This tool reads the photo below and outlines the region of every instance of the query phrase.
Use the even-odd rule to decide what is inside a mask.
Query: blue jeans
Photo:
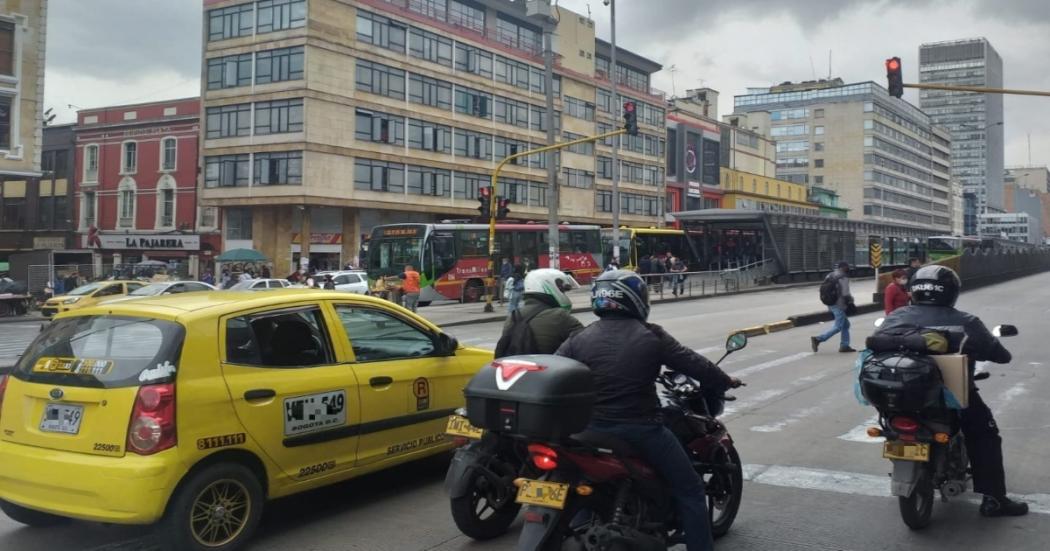
[[[703,481],[693,468],[692,463],[684,449],[672,432],[661,424],[619,423],[604,421],[593,421],[588,430],[612,434],[630,444],[664,480],[677,503],[681,525],[685,532],[687,551],[712,551],[714,547],[706,504],[706,496]]]
[[[834,323],[832,327],[823,334],[817,337],[820,342],[824,342],[830,339],[837,333],[841,333],[840,338],[840,346],[844,348],[850,346],[850,337],[849,330],[851,325],[846,314],[845,310],[834,305],[831,305],[828,310],[834,315]]]

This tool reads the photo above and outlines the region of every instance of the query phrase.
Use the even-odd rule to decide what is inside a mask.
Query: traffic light
[[[510,202],[509,199],[498,197],[497,200],[497,207],[498,205],[496,216],[497,219],[505,219],[509,216],[510,210],[509,206]]]
[[[491,186],[484,186],[479,188],[479,207],[478,205],[479,216],[484,219],[489,219],[491,216],[491,200],[492,190]]]
[[[635,102],[629,101],[623,104],[624,129],[625,129],[628,135],[634,136],[638,136],[637,112]]]
[[[897,98],[902,98],[904,87],[901,68],[902,68],[901,59],[898,57],[892,57],[885,62],[887,72],[888,90],[890,95]]]

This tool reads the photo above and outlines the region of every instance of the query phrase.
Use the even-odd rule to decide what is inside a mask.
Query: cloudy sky
[[[721,91],[720,113],[730,113],[734,96],[747,88],[828,76],[831,51],[831,73],[848,81],[874,80],[884,84],[883,60],[896,54],[903,58],[906,82],[917,81],[919,43],[977,36],[987,37],[1003,57],[1006,87],[1050,90],[1050,0],[617,0],[618,44],[675,69],[656,74],[653,85],[669,93],[707,85]],[[201,0],[50,0],[45,102],[59,113],[58,121],[72,121],[76,107],[91,107],[199,95]],[[1030,134],[1032,164],[1050,164],[1050,98],[1008,96],[1005,103],[1006,164],[1027,164]],[[600,0],[559,0],[562,6],[595,18],[600,35],[608,39],[608,10]],[[917,93],[909,89],[905,97],[917,104]]]

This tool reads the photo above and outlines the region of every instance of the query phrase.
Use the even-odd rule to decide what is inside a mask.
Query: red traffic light
[[[886,67],[888,71],[896,71],[900,70],[901,66],[901,61],[897,58],[891,58],[886,61]]]
[[[483,186],[479,188],[479,193],[481,197],[485,197],[486,198],[490,196],[491,194],[491,187],[487,186]]]
[[[623,108],[625,112],[630,113],[635,111],[636,107],[635,103],[633,102],[628,101],[623,104]]]

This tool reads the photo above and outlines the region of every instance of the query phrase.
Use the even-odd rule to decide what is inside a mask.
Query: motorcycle
[[[671,494],[654,470],[643,462],[628,445],[609,435],[586,431],[564,439],[549,441],[528,441],[527,448],[532,463],[543,475],[535,479],[522,477],[514,481],[518,488],[516,502],[528,505],[517,549],[524,551],[547,551],[569,549],[574,551],[639,550],[661,551],[684,541]],[[684,374],[668,370],[659,377],[664,421],[686,449],[697,473],[704,480],[712,531],[716,538],[726,534],[734,521],[741,503],[743,476],[741,460],[727,429],[717,418],[724,408],[724,402],[736,399],[724,394],[724,389],[706,391]],[[747,334],[739,333],[728,337],[725,354],[716,364],[747,345]]]
[[[528,459],[527,450],[520,440],[508,437],[498,431],[485,431],[470,425],[465,408],[461,408],[449,420],[446,432],[456,440],[457,448],[446,476],[445,487],[450,500],[451,514],[458,529],[465,535],[476,540],[489,540],[504,534],[520,512],[521,505],[514,500],[517,492],[514,480],[520,477],[535,476],[534,469]]]
[[[879,427],[869,427],[867,434],[871,437],[884,437],[883,457],[892,461],[891,494],[898,497],[901,519],[912,530],[922,529],[930,525],[935,491],[939,489],[942,503],[968,492],[972,475],[961,426],[961,415],[957,404],[952,407],[943,399],[939,387],[934,400],[924,402],[921,407],[907,399],[891,395],[910,392],[906,384],[893,386],[888,400],[873,387],[865,388],[862,374],[861,389],[866,399],[875,406],[879,414]],[[1011,325],[1001,325],[992,330],[993,336],[1004,337],[1019,335],[1017,328]],[[896,363],[891,369],[896,372],[904,373],[914,368],[914,362]],[[991,373],[980,371],[973,375],[973,381],[987,379]],[[964,362],[960,364],[961,371],[968,373],[968,367]],[[968,392],[969,381],[965,379],[964,392]],[[881,326],[883,319],[875,322],[876,327]]]

